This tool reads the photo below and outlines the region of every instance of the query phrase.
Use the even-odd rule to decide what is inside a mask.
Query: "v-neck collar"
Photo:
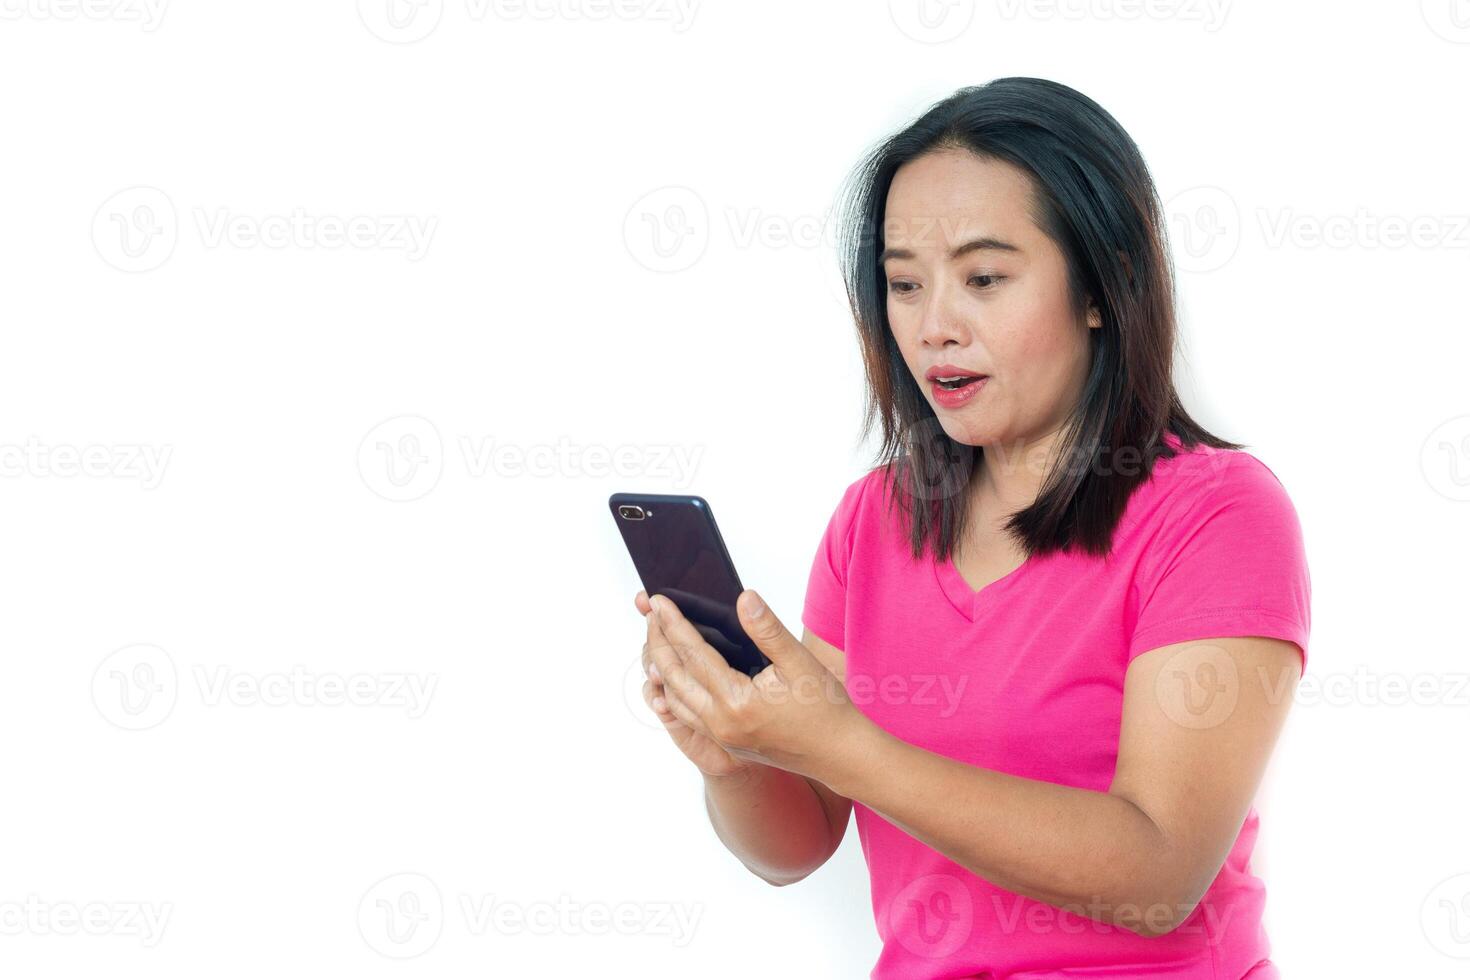
[[[952,557],[942,562],[938,561],[931,551],[929,559],[937,584],[955,609],[972,622],[978,619],[982,611],[1015,585],[1035,562],[1035,558],[1028,558],[1010,572],[976,591],[970,587],[956,567]]]

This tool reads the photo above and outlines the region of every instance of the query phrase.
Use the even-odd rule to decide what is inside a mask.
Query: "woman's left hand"
[[[662,680],[667,707],[685,724],[721,744],[732,756],[819,778],[849,740],[849,730],[867,719],[851,702],[841,682],[810,651],[792,635],[751,589],[744,591],[736,602],[741,626],[772,663],[752,678],[730,667],[669,598],[661,593],[649,598],[653,608],[649,656]]]

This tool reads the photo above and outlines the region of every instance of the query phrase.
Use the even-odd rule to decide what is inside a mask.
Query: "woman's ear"
[[[1087,324],[1090,329],[1099,329],[1101,326],[1101,318],[1100,311],[1094,303],[1090,303],[1087,312]]]

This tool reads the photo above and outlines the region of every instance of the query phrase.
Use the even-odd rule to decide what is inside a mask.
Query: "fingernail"
[[[751,619],[759,618],[764,612],[766,608],[756,593],[752,591],[750,597],[747,601],[747,617]]]

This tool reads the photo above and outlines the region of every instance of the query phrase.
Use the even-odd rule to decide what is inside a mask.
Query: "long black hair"
[[[1079,318],[1094,303],[1101,314],[1101,328],[1088,330],[1091,362],[1079,402],[1063,430],[1059,450],[1034,503],[1012,515],[1005,528],[1029,556],[1075,548],[1092,555],[1108,555],[1114,530],[1134,489],[1150,477],[1155,459],[1175,455],[1163,437],[1169,431],[1187,448],[1202,444],[1223,449],[1244,448],[1207,432],[1184,411],[1172,381],[1176,326],[1173,274],[1161,202],[1141,154],[1119,123],[1093,100],[1066,85],[1042,78],[1010,77],[960,89],[871,150],[849,178],[840,209],[839,258],[860,338],[867,381],[862,437],[880,420],[883,436],[876,463],[883,465],[889,501],[904,513],[915,559],[931,546],[940,561],[949,558],[964,532],[971,494],[965,492],[983,460],[983,448],[960,443],[947,436],[903,359],[888,323],[885,279],[880,261],[887,194],[898,167],[930,151],[957,148],[1016,165],[1031,177],[1033,220],[1065,255],[1070,303]]]

